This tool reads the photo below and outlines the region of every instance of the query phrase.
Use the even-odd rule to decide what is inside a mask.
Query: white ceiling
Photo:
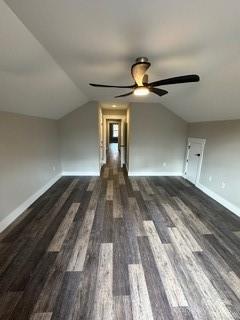
[[[112,89],[101,89],[90,87],[89,82],[116,84],[130,84],[132,80],[130,74],[130,67],[137,56],[148,56],[152,64],[149,74],[150,81],[183,74],[196,73],[201,76],[201,83],[178,85],[165,87],[170,93],[162,98],[153,95],[142,98],[127,97],[124,101],[160,102],[187,121],[219,120],[240,118],[240,92],[239,88],[240,78],[240,2],[236,0],[170,0],[166,1],[160,0],[123,0],[119,1],[107,0],[41,0],[6,0],[6,2],[28,29],[19,35],[22,25],[7,12],[4,16],[6,25],[10,23],[12,34],[9,45],[9,40],[2,30],[4,44],[8,51],[4,60],[0,52],[1,71],[5,64],[10,65],[10,77],[6,76],[7,88],[11,88],[11,81],[13,82],[12,95],[0,100],[1,107],[5,104],[6,108],[17,108],[16,104],[22,95],[19,113],[24,107],[24,100],[28,101],[28,110],[31,106],[36,111],[44,107],[49,117],[59,117],[70,110],[88,100],[110,101],[114,95],[124,93],[124,90]],[[26,85],[22,84],[19,90],[15,74],[19,67],[25,82],[25,74],[30,68],[32,77]],[[22,49],[19,59],[9,59],[8,52]],[[32,56],[32,46],[39,47]],[[23,42],[25,35],[30,38]],[[32,35],[40,42],[35,40]]]
[[[0,110],[56,119],[73,110],[83,103],[88,99],[83,95],[79,89],[36,39],[32,35],[3,1],[0,1]]]

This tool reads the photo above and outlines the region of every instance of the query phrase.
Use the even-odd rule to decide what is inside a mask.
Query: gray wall
[[[99,149],[98,106],[98,102],[89,102],[61,119],[59,122],[61,139],[61,149],[62,171],[68,173],[75,172],[75,173],[79,172],[87,174],[99,173]]]
[[[59,153],[59,133],[56,121],[45,119],[8,113],[4,112],[0,112],[0,221],[4,218],[57,175],[61,172]]]
[[[127,109],[122,109],[124,110],[120,109],[102,109],[102,114],[105,115],[126,115],[126,113]]]
[[[146,173],[169,172],[177,172],[182,173],[184,164],[184,159],[186,144],[187,125],[185,121],[180,118],[160,104],[140,103],[132,103],[130,106],[130,113],[131,119],[130,123],[129,170],[128,171],[137,173],[146,172]]]
[[[193,123],[189,124],[188,136],[196,138],[205,138],[206,142],[200,179],[200,184],[206,187],[240,208],[240,120],[235,120],[231,121],[221,121],[211,122]],[[224,190],[221,186],[223,181],[226,185]],[[208,181],[210,176],[212,177],[212,182]]]

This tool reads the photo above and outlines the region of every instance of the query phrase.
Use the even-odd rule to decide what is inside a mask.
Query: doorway
[[[187,150],[186,157],[185,171],[184,174],[185,178],[195,185],[199,183],[201,171],[203,157],[205,144],[206,140],[204,139],[192,138],[188,138]]]
[[[106,146],[105,150],[106,156],[106,161],[111,159],[110,158],[114,155],[114,160],[115,162],[120,164],[122,168],[123,164],[121,160],[121,155],[125,151],[121,149],[121,143],[123,139],[122,134],[122,127],[123,121],[124,120],[115,118],[117,119],[106,118],[106,128],[105,144]],[[117,157],[118,159],[115,158]]]
[[[119,123],[109,123],[109,143],[118,143],[119,141]]]
[[[114,110],[102,109],[100,106],[99,113],[99,130],[100,136],[99,134],[100,140],[100,168],[107,163],[108,152],[112,153],[114,149],[114,155],[118,154],[119,160],[119,164],[122,168],[125,164],[126,166],[126,161],[128,153],[128,122],[127,122],[129,118],[127,109],[118,110]],[[110,149],[110,144],[114,144]]]
[[[108,165],[113,164],[117,165],[118,167],[121,163],[121,128],[122,120],[112,119],[107,119],[106,124],[106,161]]]

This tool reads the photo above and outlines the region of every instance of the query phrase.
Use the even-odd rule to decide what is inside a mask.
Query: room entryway
[[[188,140],[187,151],[186,162],[184,176],[185,174],[185,178],[195,185],[199,182],[200,172],[201,174],[201,168],[203,156],[204,148],[206,140],[205,139],[189,138]]]
[[[125,107],[126,108],[115,110],[109,109],[99,108],[99,131],[100,143],[99,142],[100,149],[100,170],[103,165],[107,164],[108,159],[110,155],[113,155],[113,149],[114,151],[115,157],[117,153],[118,159],[118,165],[122,168],[125,164],[128,168],[128,157],[129,153],[128,146],[129,122],[129,110]]]
[[[119,123],[109,123],[109,143],[118,143],[119,141]]]

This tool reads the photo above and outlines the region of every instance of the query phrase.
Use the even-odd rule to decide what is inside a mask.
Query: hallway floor
[[[221,206],[180,177],[128,177],[125,170],[119,167],[119,154],[115,146],[110,145],[107,163],[102,170],[101,177],[63,177],[35,202],[19,220],[5,231],[0,241],[0,319],[42,320],[105,319],[149,320],[153,319],[174,320],[194,319],[199,320],[225,320],[240,319],[240,219]]]

